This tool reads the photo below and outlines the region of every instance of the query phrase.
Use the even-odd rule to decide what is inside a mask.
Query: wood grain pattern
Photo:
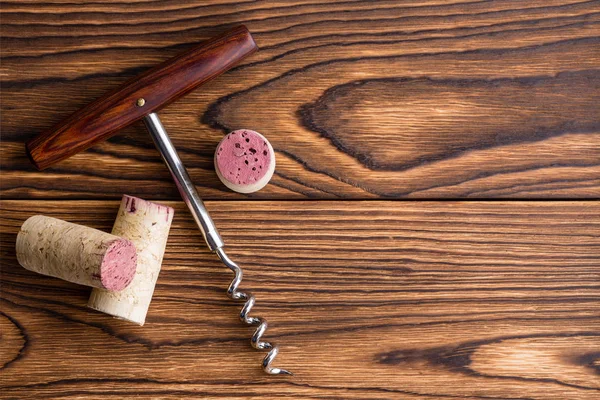
[[[600,2],[576,0],[514,1],[439,0],[315,2],[311,0],[285,1],[113,1],[106,2],[4,1],[2,8],[2,100],[1,187],[4,198],[77,199],[117,199],[135,185],[137,195],[145,198],[178,199],[178,193],[142,125],[126,129],[119,135],[42,173],[35,172],[26,157],[22,144],[110,89],[154,65],[230,27],[244,22],[262,50],[228,73],[160,112],[164,122],[203,198],[243,197],[225,190],[216,177],[211,163],[215,147],[225,132],[238,128],[254,129],[268,136],[277,153],[278,167],[271,186],[247,198],[287,199],[292,198],[600,198]]]
[[[333,398],[592,399],[599,397],[600,339],[600,202],[262,202],[207,202],[232,255],[246,269],[244,287],[258,295],[257,312],[268,317],[271,324],[268,336],[283,347],[278,362],[298,374],[288,380],[263,376],[258,365],[261,355],[248,346],[249,331],[236,318],[238,306],[223,294],[231,275],[206,249],[182,203],[169,203],[177,209],[163,267],[146,325],[138,327],[86,309],[88,289],[34,274],[18,266],[14,258],[14,238],[22,221],[38,212],[107,230],[112,226],[119,201],[3,201],[2,206],[0,352],[1,361],[0,398],[170,398],[199,397]]]
[[[71,115],[52,129],[28,141],[26,145],[28,155],[36,167],[41,170],[90,147],[96,143],[114,136],[121,129],[141,119],[145,116],[158,111],[203,84],[223,73],[243,59],[256,51],[257,47],[246,27],[238,26],[204,42],[132,79]]]
[[[513,399],[597,399],[600,395],[600,201],[600,148],[600,1],[359,0],[153,1],[7,0],[0,9],[1,56],[0,231],[0,398],[128,398]],[[263,375],[259,367],[262,354],[249,347],[250,330],[236,319],[241,305],[225,297],[231,274],[208,252],[149,136],[139,124],[40,173],[25,156],[24,143],[111,89],[200,42],[239,24],[246,24],[261,50],[233,69],[161,111],[161,118],[199,190],[207,205],[228,246],[228,252],[246,271],[242,287],[257,294],[256,312],[271,322],[266,337],[282,346],[276,363],[297,373],[295,377],[280,379]],[[122,193],[164,201],[177,209],[163,267],[146,326],[138,327],[86,309],[89,289],[31,273],[17,265],[14,254],[15,233],[26,217],[40,213],[110,231]],[[212,160],[216,145],[227,132],[241,127],[265,133],[276,150],[277,169],[271,184],[256,194],[244,195],[229,192],[216,178]],[[514,201],[394,201],[388,199],[501,199]],[[582,200],[540,202],[538,198]]]

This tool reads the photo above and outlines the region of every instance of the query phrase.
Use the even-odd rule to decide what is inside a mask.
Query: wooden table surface
[[[437,0],[377,1],[143,1],[10,0],[1,4],[1,155],[0,398],[215,398],[598,399],[600,390],[600,1],[518,1]],[[276,365],[293,370],[294,377],[264,376],[259,366],[263,355],[248,345],[252,331],[237,320],[240,305],[224,295],[232,274],[209,253],[150,139],[140,124],[43,172],[36,172],[24,153],[24,142],[110,89],[151,66],[241,22],[248,26],[261,50],[240,65],[160,112],[162,119],[236,261],[245,269],[244,287],[257,295],[256,313],[270,320],[266,337],[282,347]],[[138,327],[85,308],[90,289],[29,272],[16,263],[13,244],[20,225],[31,215],[44,214],[110,231],[122,193],[170,204],[176,211],[163,266],[145,327]],[[258,193],[243,196],[229,191],[217,179],[212,162],[215,146],[225,133],[240,127],[265,133],[275,148],[278,166],[270,185]]]

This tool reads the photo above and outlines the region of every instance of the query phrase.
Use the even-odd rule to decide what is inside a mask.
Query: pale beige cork
[[[154,203],[124,194],[113,229],[112,233],[127,239],[135,244],[137,251],[138,268],[135,277],[127,289],[117,293],[99,289],[93,289],[88,302],[88,307],[140,325],[144,324],[159,274],[174,213],[174,210],[170,207]]]
[[[18,234],[16,244],[16,253],[19,264],[29,270],[42,274],[59,278],[71,282],[83,285],[110,290],[121,290],[131,283],[135,273],[137,256],[135,247],[131,241],[99,230],[50,217],[39,215],[35,215],[25,221]]]

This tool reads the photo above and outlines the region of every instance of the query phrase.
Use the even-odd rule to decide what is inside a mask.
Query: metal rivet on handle
[[[145,105],[145,99],[143,98],[139,98],[136,103],[138,107],[141,107]]]

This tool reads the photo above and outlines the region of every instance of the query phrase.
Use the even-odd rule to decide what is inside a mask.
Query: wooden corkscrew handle
[[[259,49],[245,26],[239,26],[194,47],[190,50],[163,63],[128,81],[123,85],[76,112],[50,130],[30,140],[26,145],[27,153],[35,166],[42,170],[91,146],[114,135],[121,129],[151,113],[159,110],[204,83],[226,71],[241,60]]]

